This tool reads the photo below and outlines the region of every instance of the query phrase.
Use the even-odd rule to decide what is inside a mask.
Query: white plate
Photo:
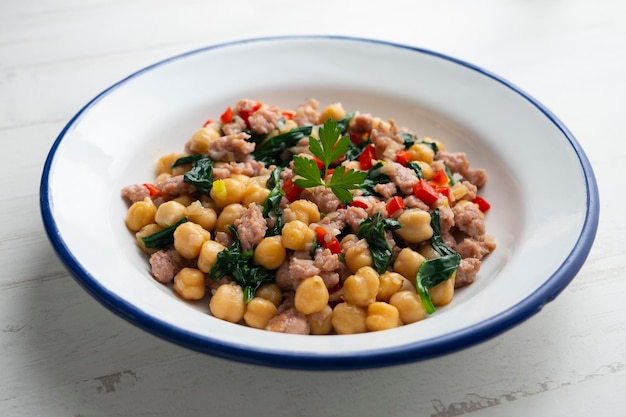
[[[539,311],[571,281],[584,262],[596,234],[599,209],[598,192],[591,166],[572,134],[550,111],[514,85],[474,65],[428,50],[364,39],[315,36],[254,39],[214,46],[184,54],[150,66],[115,84],[88,103],[66,126],[53,145],[44,168],[41,185],[41,210],[47,233],[57,253],[78,282],[107,308],[151,333],[189,348],[234,360],[281,367],[342,369],[381,366],[425,359],[464,348],[499,334]],[[347,108],[392,119],[421,135],[441,139],[449,151],[465,151],[473,167],[486,167],[491,178],[481,193],[493,206],[487,217],[487,231],[497,239],[498,249],[485,260],[475,283],[456,292],[453,302],[422,322],[383,332],[344,336],[307,336],[271,333],[228,323],[208,315],[206,306],[188,304],[176,298],[170,289],[151,279],[146,258],[140,253],[124,224],[126,205],[119,196],[124,185],[153,181],[155,158],[165,153],[178,151],[207,118],[214,118],[243,96],[291,109],[312,96],[324,104],[340,101]]]

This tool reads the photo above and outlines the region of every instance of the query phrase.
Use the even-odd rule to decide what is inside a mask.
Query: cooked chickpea
[[[186,207],[190,205],[192,202],[193,201],[191,197],[187,194],[183,194],[173,199],[173,201],[176,201],[180,203]]]
[[[429,145],[422,143],[416,143],[409,148],[409,153],[412,160],[423,161],[429,164],[433,163],[434,157],[434,150]]]
[[[226,247],[219,243],[210,239],[208,239],[203,242],[198,257],[197,263],[198,269],[208,274],[217,261],[217,257],[218,253],[226,249]]]
[[[435,307],[444,306],[451,302],[454,294],[454,288],[455,274],[453,274],[451,278],[433,287],[428,290],[432,302]]]
[[[246,187],[244,194],[242,198],[242,203],[244,207],[248,207],[251,203],[255,203],[259,205],[263,205],[267,198],[270,192],[270,190],[260,185],[250,182]]]
[[[425,260],[423,256],[419,253],[415,251],[410,248],[406,247],[401,250],[397,256],[395,261],[393,265],[393,270],[406,278],[411,281],[415,280],[418,271],[421,265]]]
[[[389,303],[390,304],[396,307],[399,313],[399,317],[403,324],[409,324],[414,323],[423,319],[426,317],[426,312],[421,302],[419,295],[414,291],[399,291],[390,298]]]
[[[385,330],[398,327],[402,324],[399,317],[399,313],[396,307],[385,302],[378,301],[369,304],[367,309],[366,326],[369,331],[376,331]]]
[[[317,312],[307,315],[307,319],[309,323],[310,330],[310,334],[317,335],[321,335],[328,334],[333,330],[332,321],[332,316],[333,312],[332,308],[327,304],[323,309]]]
[[[161,204],[158,208],[155,215],[155,222],[162,226],[167,227],[173,225],[184,217],[186,209],[184,205],[176,201],[171,200]]]
[[[360,306],[366,306],[375,301],[380,285],[379,275],[371,266],[366,266],[361,268],[354,274],[345,279],[343,286],[343,296],[346,302]]]
[[[300,312],[306,315],[320,311],[328,304],[329,294],[323,279],[319,276],[315,275],[315,276],[304,279],[296,289],[294,301],[296,309]]]
[[[155,248],[153,249],[149,248],[146,248],[144,243],[142,239],[144,237],[149,236],[163,229],[162,227],[157,224],[153,223],[145,226],[135,234],[137,243],[141,250],[146,253],[150,254],[154,253],[160,249]]]
[[[325,106],[322,110],[320,114],[319,120],[322,124],[330,118],[336,121],[340,120],[346,116],[346,112],[343,107],[341,103],[336,103]]]
[[[207,154],[209,149],[209,143],[221,136],[219,129],[216,125],[211,124],[195,132],[192,136],[190,140],[189,145],[190,150],[194,152],[203,154]]]
[[[433,248],[430,242],[428,241],[427,241],[422,243],[418,249],[418,252],[426,259],[431,259],[436,258],[440,256]]]
[[[186,259],[192,259],[197,258],[204,242],[210,239],[210,233],[199,225],[192,222],[185,222],[177,227],[174,233],[174,246],[177,252]]]
[[[190,204],[186,207],[185,214],[190,221],[200,225],[206,230],[211,231],[215,227],[217,220],[217,215],[214,209],[203,206],[199,199]]]
[[[291,203],[285,211],[285,220],[286,222],[295,220],[299,220],[306,224],[315,223],[320,221],[320,214],[318,206],[311,201],[302,199],[301,200],[297,200]]]
[[[295,220],[285,224],[282,231],[282,241],[284,246],[289,249],[296,250],[305,250],[307,244],[311,243],[315,239],[315,235],[314,231],[310,229],[308,225],[299,220]]]
[[[186,155],[182,153],[171,153],[163,156],[159,158],[156,164],[156,169],[157,175],[165,173],[172,174],[172,170],[171,166],[176,160]]]
[[[424,178],[424,179],[429,180],[433,177],[434,173],[434,171],[430,164],[426,162],[422,161],[414,161],[420,166],[422,174]]]
[[[396,234],[409,243],[419,243],[431,238],[433,234],[433,230],[430,224],[431,220],[430,214],[426,211],[419,209],[407,209],[397,219],[401,226],[400,229],[395,230]]]
[[[246,185],[237,179],[229,178],[215,181],[213,186],[210,192],[210,196],[215,203],[216,207],[221,208],[234,203],[241,203],[246,189]]]
[[[379,279],[380,283],[378,291],[376,298],[377,301],[389,301],[390,297],[397,292],[401,290],[403,283],[405,279],[400,273],[387,271],[380,275]]]
[[[468,189],[466,185],[460,182],[456,182],[455,184],[450,187],[451,190],[452,202],[460,200],[468,193]]]
[[[159,184],[172,177],[173,176],[169,173],[163,172],[165,173],[158,174],[156,178],[155,179],[154,184]]]
[[[184,268],[174,276],[174,289],[177,294],[184,299],[189,300],[201,300],[205,295],[205,277],[203,272],[194,268]]]
[[[260,265],[269,270],[277,269],[286,259],[286,249],[282,242],[282,236],[270,236],[262,239],[254,250],[253,260],[256,264]]]
[[[406,291],[415,292],[417,291],[415,285],[415,279],[411,280],[407,279],[408,278],[403,278],[402,286],[400,290],[401,291]]]
[[[211,313],[217,318],[235,323],[240,321],[243,317],[245,312],[245,307],[243,291],[239,285],[231,284],[226,284],[219,286],[211,298],[209,305]]]
[[[362,267],[367,266],[373,266],[373,261],[369,247],[365,239],[362,239],[348,249],[345,253],[345,261],[349,269],[353,274]]]
[[[148,196],[142,201],[137,201],[130,206],[127,212],[125,221],[127,228],[134,232],[137,232],[145,226],[155,222],[155,215],[157,212],[157,208],[152,200]]]
[[[366,320],[367,314],[367,310],[363,307],[344,302],[338,304],[334,307],[331,320],[333,327],[337,334],[350,334],[363,333],[367,331]]]
[[[258,288],[255,293],[255,297],[260,297],[271,301],[274,305],[278,307],[281,303],[283,299],[283,291],[277,284],[271,283],[269,284],[265,284]]]
[[[255,297],[247,304],[243,318],[246,324],[251,327],[259,329],[264,329],[267,325],[270,319],[277,315],[277,307],[270,301],[260,297]]]
[[[246,209],[241,204],[235,203],[227,206],[223,208],[222,212],[218,216],[215,228],[215,232],[225,232],[231,235],[231,232],[227,228],[228,225],[233,225],[235,220],[241,217],[241,216]]]

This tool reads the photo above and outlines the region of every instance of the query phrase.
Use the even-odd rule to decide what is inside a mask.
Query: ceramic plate
[[[536,313],[563,290],[581,268],[595,237],[599,208],[597,188],[591,166],[579,144],[565,126],[549,110],[513,84],[477,66],[428,50],[366,39],[316,36],[254,39],[213,46],[164,60],[129,76],[94,98],[68,123],[55,142],[46,161],[41,184],[41,212],[52,245],[73,276],[94,298],[122,317],[157,336],[195,350],[244,362],[283,367],[326,369],[350,369],[390,365],[447,354],[495,336]],[[183,145],[207,118],[219,116],[225,107],[245,97],[291,109],[313,96],[323,104],[342,102],[345,108],[390,118],[420,135],[440,139],[449,151],[465,151],[473,167],[485,167],[491,177],[481,193],[493,205],[486,218],[488,233],[496,237],[499,248],[485,259],[475,283],[456,292],[453,302],[421,322],[382,332],[343,336],[307,336],[271,333],[221,321],[207,314],[207,306],[185,303],[151,277],[146,260],[123,223],[127,207],[119,192],[124,185],[153,181],[155,160],[163,154],[182,150]]]

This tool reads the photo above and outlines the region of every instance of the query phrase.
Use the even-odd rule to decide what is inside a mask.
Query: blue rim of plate
[[[480,67],[456,58],[427,49],[381,40],[344,36],[326,35],[292,35],[254,38],[222,43],[194,50],[159,61],[132,74],[106,89],[85,105],[68,123],[60,133],[52,146],[45,163],[40,184],[40,209],[46,233],[57,254],[78,283],[99,302],[114,313],[146,331],[166,340],[196,351],[235,361],[266,366],[297,369],[342,370],[374,368],[424,360],[461,350],[489,339],[509,329],[540,311],[543,306],[554,299],[574,278],[586,260],[594,241],[599,221],[599,194],[596,180],[590,163],[581,147],[569,129],[548,109],[528,94],[510,82]],[[80,116],[106,95],[130,80],[159,66],[197,54],[246,43],[280,41],[291,40],[334,40],[385,45],[439,58],[464,67],[494,80],[526,100],[539,110],[560,130],[575,152],[584,174],[587,200],[585,218],[581,232],[574,247],[556,271],[535,291],[519,303],[488,319],[458,331],[412,344],[353,355],[323,355],[262,351],[196,335],[152,318],[106,289],[79,263],[63,240],[52,213],[49,184],[50,169],[58,148],[68,131]]]

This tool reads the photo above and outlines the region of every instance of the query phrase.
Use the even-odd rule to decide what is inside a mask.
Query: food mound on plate
[[[314,98],[291,111],[243,98],[214,121],[210,120],[185,143],[184,152],[165,155],[158,160],[154,182],[123,187],[122,195],[130,204],[126,217],[127,228],[136,234],[137,244],[148,255],[152,275],[158,282],[172,286],[176,294],[186,300],[205,300],[213,317],[269,331],[303,334],[348,334],[389,329],[419,321],[451,301],[456,289],[473,283],[484,258],[497,247],[494,238],[486,234],[484,218],[491,205],[477,194],[488,178],[484,169],[471,168],[464,152],[447,152],[442,143],[429,138],[419,138],[407,129],[368,114],[346,112],[340,102],[321,109]]]

